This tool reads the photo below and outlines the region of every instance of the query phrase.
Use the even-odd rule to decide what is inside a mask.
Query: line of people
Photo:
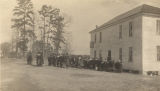
[[[111,71],[122,72],[122,63],[120,61],[116,61],[116,62],[110,59],[110,60],[103,61],[102,59],[96,59],[98,58],[92,59],[88,58],[90,57],[77,56],[61,55],[57,55],[53,53],[51,53],[48,57],[48,66],[52,66],[64,68],[71,67],[78,68],[91,69],[99,71]],[[37,66],[42,66],[44,63],[43,57],[43,53],[42,52],[38,52],[36,56],[36,60]],[[32,54],[30,51],[27,56],[27,64],[31,64],[32,62]]]
[[[75,56],[61,55],[57,56],[53,54],[51,54],[48,58],[48,64],[49,66],[53,65],[53,66],[66,68],[67,67],[82,68],[89,69],[93,69],[99,71],[111,71],[122,72],[122,63],[120,61],[116,61],[116,62],[112,60],[102,61],[104,60],[98,59],[90,59],[89,57],[85,57],[85,58],[81,56]]]

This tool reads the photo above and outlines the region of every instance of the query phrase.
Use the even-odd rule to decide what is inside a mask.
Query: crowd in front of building
[[[82,69],[82,68],[86,69],[90,69],[100,71],[105,71],[112,72],[110,71],[118,72],[122,72],[122,63],[119,61],[115,61],[108,57],[108,58],[104,60],[101,58],[97,59],[99,58],[90,58],[89,56],[75,55],[71,55],[65,54],[61,55],[57,55],[53,53],[52,53],[48,55],[48,66],[52,66],[56,67],[65,68],[71,67],[74,68],[78,68]],[[37,52],[36,57],[36,65],[38,66],[42,66],[44,63],[43,53],[41,52]],[[28,65],[32,65],[33,61],[32,53],[30,52],[28,52],[27,55],[27,63]]]
[[[84,57],[80,55],[78,56],[72,55],[63,54],[65,55],[56,55],[53,53],[49,54],[48,59],[48,65],[50,66],[52,65],[56,67],[66,67],[64,68],[71,67],[82,68],[99,70],[100,71],[114,71],[121,72],[122,70],[136,72],[134,73],[149,74],[153,74],[160,75],[160,36],[160,12],[160,8],[147,5],[144,4],[120,15],[103,24],[104,25],[96,26],[95,30],[90,31],[91,36],[90,49],[90,57]],[[43,65],[44,62],[43,59],[42,53],[37,53],[37,65]],[[28,59],[30,60],[31,59],[28,54]],[[27,63],[31,64],[31,61]]]
[[[137,71],[141,74],[148,75],[146,74],[155,73],[159,75],[160,75],[160,24],[160,8],[144,4],[142,5],[137,7],[129,11],[119,15],[115,17],[109,21],[103,24],[98,26],[90,32],[91,37],[90,46],[90,56],[92,57],[96,57],[100,58],[102,56],[103,58],[107,58],[107,56],[113,57],[111,58],[116,61],[120,59],[122,60],[124,70]]]

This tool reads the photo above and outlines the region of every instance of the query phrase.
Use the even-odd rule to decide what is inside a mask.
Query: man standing
[[[52,65],[55,66],[56,66],[56,56],[53,52],[52,59]]]
[[[40,62],[40,66],[42,66],[44,64],[43,53],[42,51],[41,53],[40,60],[41,58]]]
[[[37,60],[36,60],[37,62],[37,66],[42,66],[43,62],[44,63],[43,59],[43,55],[42,52],[38,52],[36,56]]]
[[[48,66],[51,66],[52,64],[52,59],[53,61],[52,56],[52,54],[49,54],[48,59]]]
[[[32,63],[32,53],[29,51],[27,54],[27,64],[31,65]]]

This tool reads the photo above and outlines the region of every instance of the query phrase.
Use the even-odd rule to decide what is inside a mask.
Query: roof
[[[156,14],[160,15],[160,8],[151,6],[149,5],[144,4],[140,6],[133,9],[118,16],[105,23],[97,28],[91,31],[90,32],[90,33],[100,29],[104,27],[112,24],[122,19],[133,15],[139,13],[145,13]]]

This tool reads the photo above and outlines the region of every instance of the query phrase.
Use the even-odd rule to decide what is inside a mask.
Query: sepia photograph
[[[160,91],[160,0],[0,0],[0,91]]]

